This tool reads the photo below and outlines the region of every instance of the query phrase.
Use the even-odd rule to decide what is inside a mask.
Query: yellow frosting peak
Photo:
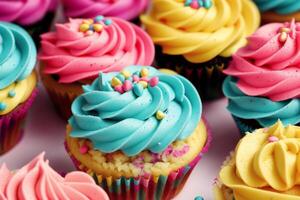
[[[288,199],[299,200],[300,198],[300,127],[291,125],[284,127],[282,123],[279,121],[270,128],[260,129],[248,134],[239,142],[231,159],[222,169],[220,173],[220,181],[228,188],[232,189],[236,200],[265,199],[279,199],[284,200]]]
[[[184,0],[152,0],[152,9],[148,15],[143,15],[141,19],[151,37],[156,45],[163,46],[163,52],[172,55],[183,55],[189,61],[195,63],[200,63],[208,61],[219,55],[225,57],[229,57],[238,49],[246,44],[246,37],[253,33],[258,27],[260,23],[260,16],[258,10],[252,1],[248,0],[212,0],[212,6],[209,8],[203,8],[195,9],[184,5]]]

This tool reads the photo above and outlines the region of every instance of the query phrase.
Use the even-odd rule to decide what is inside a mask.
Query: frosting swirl
[[[148,65],[152,64],[154,57],[154,47],[150,38],[142,29],[124,20],[116,18],[106,18],[104,22],[110,22],[110,25],[100,24],[101,32],[92,32],[89,36],[90,30],[85,33],[79,31],[84,28],[83,24],[87,20],[81,19],[71,19],[68,23],[56,25],[56,32],[47,33],[42,35],[41,52],[39,58],[45,65],[45,69],[44,73],[49,74],[55,74],[59,76],[59,83],[70,83],[84,79],[97,77],[100,71],[101,72],[121,71],[124,67],[134,64],[139,65]]]
[[[12,1],[6,0],[2,1],[0,1],[0,20],[2,21],[15,22],[21,25],[31,25],[39,21],[45,16],[48,11],[54,11],[56,7],[57,3],[57,0],[25,0],[27,1],[21,0],[14,0]]]
[[[228,69],[224,71],[227,74],[238,78],[237,85],[242,92],[250,96],[263,96],[275,101],[281,101],[299,97],[300,96],[300,92],[299,88],[300,84],[299,78],[300,74],[300,24],[293,21],[289,23],[284,24],[278,23],[269,24],[262,27],[254,34],[249,38],[249,42],[247,46],[241,49],[233,56],[233,60]]]
[[[254,1],[260,10],[264,12],[267,11],[273,11],[279,14],[290,14],[296,12],[300,10],[300,2],[297,0],[280,0],[274,1],[258,0],[254,0]]]
[[[200,63],[208,61],[218,56],[229,57],[238,49],[246,44],[246,37],[254,32],[258,27],[260,22],[260,18],[258,10],[254,4],[248,0],[214,0],[211,7],[207,9],[203,7],[196,9],[185,5],[183,0],[153,0],[152,10],[149,15],[145,15],[141,17],[142,21],[155,44],[162,46],[164,53],[172,55],[183,55],[189,61],[193,63]]]
[[[6,87],[14,83],[14,82],[23,80],[31,74],[36,63],[36,49],[33,41],[27,32],[18,26],[13,24],[4,22],[0,22],[0,91]]]
[[[256,97],[248,96],[241,91],[237,86],[237,80],[232,77],[227,77],[224,82],[223,87],[223,93],[229,100],[227,109],[235,116],[244,119],[254,119],[263,127],[271,126],[273,124],[279,119],[286,125],[289,124],[298,124],[300,121],[300,99],[297,98],[284,101],[275,102],[263,97]]]
[[[128,0],[124,1],[120,0],[111,1],[105,0],[76,0],[76,3],[72,0],[62,0],[65,10],[65,14],[69,17],[90,17],[88,18],[94,17],[100,14],[102,15],[118,17],[127,20],[131,20],[139,16],[139,14],[146,10],[149,0],[138,0],[140,1],[132,0]]]
[[[98,79],[95,80],[92,85],[84,87],[84,93],[75,100],[72,105],[72,111],[73,115],[69,122],[72,126],[71,137],[91,139],[94,148],[102,152],[108,153],[120,150],[130,156],[135,155],[144,150],[149,150],[155,153],[161,152],[167,148],[169,144],[175,141],[184,139],[190,135],[195,129],[200,120],[202,110],[202,106],[200,98],[194,86],[186,79],[178,75],[170,75],[164,74],[151,67],[132,66],[125,69],[126,74],[133,74],[132,90],[126,90],[126,86],[131,77],[124,81],[122,88],[127,92],[123,92],[118,89],[119,85],[115,84],[117,78],[121,75],[117,73],[101,73]],[[141,74],[142,78],[137,78],[137,74]],[[147,76],[143,76],[146,72]],[[115,85],[113,89],[111,85]]]
[[[259,129],[252,133],[247,135],[240,141],[235,150],[234,157],[222,169],[220,173],[220,181],[227,187],[233,190],[234,198],[238,200],[255,199],[280,199],[284,200],[291,199],[295,200],[300,199],[299,194],[299,182],[300,164],[299,160],[300,150],[300,127],[294,126],[290,126],[284,127],[280,121],[268,129]]]
[[[48,161],[44,161],[44,153],[42,153],[25,166],[14,173],[9,171],[5,164],[0,168],[1,181],[0,188],[0,198],[3,200],[15,200],[20,199],[25,200],[44,199],[42,200],[53,199],[70,200],[70,199],[93,200],[108,200],[108,196],[100,187],[96,185],[93,179],[89,175],[82,172],[72,172],[68,174],[63,178],[49,166]]]

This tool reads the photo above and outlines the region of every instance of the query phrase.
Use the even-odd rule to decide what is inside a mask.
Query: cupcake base
[[[0,117],[0,155],[1,155],[7,152],[13,148],[21,139],[23,135],[23,131],[26,115],[28,110],[31,106],[37,94],[37,89],[35,89],[30,96],[25,102],[21,104],[11,112],[8,114],[1,116]]]
[[[156,46],[156,50],[155,65],[158,68],[165,68],[170,69],[175,71],[179,74],[184,76],[192,82],[197,89],[200,95],[202,100],[211,100],[223,97],[222,86],[225,76],[222,70],[227,68],[231,58],[227,58],[219,56],[210,61],[203,63],[196,64],[188,62],[183,56],[167,55],[163,53],[161,47]]]
[[[76,97],[83,93],[82,87],[82,83],[78,82],[67,84],[62,84],[58,82],[58,78],[52,75],[50,75],[43,73],[43,65],[41,65],[40,68],[40,73],[41,79],[46,90],[52,101],[52,102],[58,113],[64,120],[68,120],[71,116],[71,107],[72,103]]]
[[[202,129],[205,128],[207,136],[206,139],[205,144],[202,149],[189,163],[184,166],[179,167],[175,170],[170,171],[170,173],[157,175],[147,173],[147,174],[140,175],[135,177],[125,177],[127,176],[116,177],[103,174],[93,172],[90,168],[86,167],[86,164],[93,165],[93,163],[81,163],[78,158],[74,153],[70,146],[70,138],[67,137],[65,145],[68,152],[71,158],[75,165],[78,169],[86,172],[91,175],[95,179],[96,183],[102,187],[108,194],[111,199],[120,199],[124,200],[139,199],[167,199],[165,200],[171,199],[177,195],[182,189],[190,174],[196,165],[203,155],[208,150],[212,138],[210,132],[206,126],[205,122],[201,122]]]
[[[239,130],[242,137],[246,135],[248,132],[250,133],[257,129],[262,128],[263,128],[256,120],[252,119],[245,119],[239,118],[235,116],[232,116]]]
[[[262,24],[264,24],[278,22],[282,23],[289,22],[294,19],[295,19],[296,22],[300,22],[300,12],[298,12],[290,14],[285,15],[274,13],[276,12],[265,12],[263,13],[262,14]]]

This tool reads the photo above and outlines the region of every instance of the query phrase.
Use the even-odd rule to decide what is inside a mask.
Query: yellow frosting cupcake
[[[295,200],[300,199],[300,190],[299,186],[300,180],[299,176],[300,170],[300,164],[299,160],[300,150],[300,127],[290,125],[285,128],[279,120],[276,124],[269,128],[264,129],[260,129],[248,134],[240,141],[230,159],[223,166],[219,175],[219,181],[215,188],[216,200],[232,200],[233,198],[236,200],[251,200],[255,199],[264,200],[268,199],[277,200]]]
[[[258,9],[252,1],[248,0],[200,0],[196,1],[184,0],[152,0],[152,6],[149,13],[141,16],[141,20],[146,30],[151,37],[156,46],[156,63],[157,67],[169,68],[176,71],[190,80],[197,88],[200,94],[203,99],[211,99],[222,96],[221,86],[224,78],[222,70],[227,67],[232,55],[240,48],[247,44],[246,38],[252,34],[258,27],[260,23],[260,15]]]

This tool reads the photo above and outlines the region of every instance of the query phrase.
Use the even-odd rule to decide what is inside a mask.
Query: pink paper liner
[[[177,195],[181,191],[185,184],[189,176],[196,165],[200,161],[202,157],[208,150],[212,141],[212,137],[211,130],[205,118],[202,118],[207,130],[207,140],[204,147],[198,155],[188,165],[184,166],[177,170],[172,172],[167,176],[163,176],[155,177],[151,175],[134,178],[128,178],[122,177],[118,179],[113,180],[113,177],[103,177],[99,179],[96,174],[92,174],[93,177],[98,185],[102,187],[107,193],[111,199],[122,200],[130,200],[137,199],[141,200],[162,199],[166,200],[171,199]],[[77,169],[86,172],[90,169],[82,167],[81,163],[72,155],[69,153],[70,157],[74,164]],[[69,151],[68,147],[65,141],[65,147],[68,153]]]
[[[0,117],[0,155],[4,154],[5,153],[14,147],[21,139],[23,135],[23,130],[26,116],[27,112],[31,106],[37,94],[38,90],[36,89],[35,89],[27,100],[22,104],[18,106],[18,107],[8,114],[1,116]]]

